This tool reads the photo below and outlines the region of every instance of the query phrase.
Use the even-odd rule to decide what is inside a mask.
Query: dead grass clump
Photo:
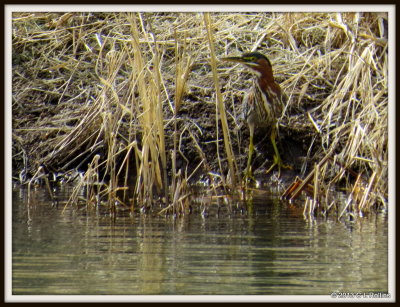
[[[377,24],[385,24],[385,16],[378,14],[374,15],[368,14],[355,13],[345,15],[335,14],[331,20],[325,25],[336,28],[325,39],[325,43],[332,50],[313,59],[306,64],[311,69],[319,73],[313,76],[318,78],[326,76],[325,86],[328,90],[329,95],[319,102],[317,106],[307,113],[316,131],[321,138],[320,146],[327,153],[331,151],[336,154],[335,159],[338,163],[326,164],[331,167],[317,168],[320,182],[314,186],[319,186],[323,194],[331,191],[330,187],[344,181],[351,197],[347,204],[355,202],[354,207],[351,211],[366,212],[374,204],[386,205],[387,196],[388,156],[387,140],[388,134],[387,51],[387,31],[384,26],[377,28]],[[346,34],[340,38],[335,34],[339,30]],[[353,198],[355,189],[360,194]],[[314,82],[307,81],[307,88]],[[332,49],[335,45],[339,45],[339,49]],[[323,203],[327,204],[328,195]]]
[[[266,54],[272,62],[276,78],[288,97],[288,103],[279,122],[283,159],[291,162],[300,177],[310,173],[311,197],[325,209],[331,208],[335,187],[344,187],[352,198],[345,210],[368,211],[374,205],[385,205],[387,201],[388,156],[387,117],[388,110],[387,71],[387,15],[382,13],[227,13],[153,13],[13,13],[13,175],[22,182],[29,182],[40,167],[60,176],[72,170],[96,174],[96,195],[105,196],[111,209],[117,204],[132,208],[167,202],[167,209],[185,211],[189,184],[195,182],[208,182],[214,194],[221,187],[238,187],[246,163],[247,127],[243,124],[241,103],[244,91],[249,88],[251,74],[218,62],[218,58],[253,50]],[[259,180],[267,181],[261,170],[268,169],[271,149],[258,144]],[[81,175],[84,184],[92,182],[88,173]],[[329,154],[333,160],[319,164]]]

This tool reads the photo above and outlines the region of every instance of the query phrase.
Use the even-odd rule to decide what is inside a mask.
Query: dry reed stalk
[[[99,155],[95,155],[91,162],[88,166],[87,170],[82,177],[76,184],[73,189],[71,195],[68,200],[63,209],[63,213],[69,205],[73,205],[77,206],[78,205],[81,192],[86,185],[88,194],[85,202],[88,209],[92,204],[98,205],[100,200],[99,194],[100,186],[100,182],[96,180],[99,178],[99,166],[98,162],[100,157]]]
[[[320,197],[319,184],[320,168],[319,164],[315,163],[314,170],[314,193],[312,203],[312,207],[311,211],[314,212],[315,212],[315,208],[319,201]]]
[[[117,133],[121,124],[121,116],[124,110],[118,106],[115,111],[115,105],[119,106],[119,98],[114,85],[116,77],[126,57],[125,52],[117,52],[114,48],[107,54],[108,60],[107,74],[104,80],[100,75],[99,78],[104,87],[105,91],[104,95],[102,95],[104,109],[101,114],[102,118],[102,126],[101,128],[107,151],[105,163],[106,174],[110,176],[108,187],[108,201],[109,207],[112,213],[115,213],[116,196],[115,192],[118,188],[117,168],[116,161],[117,153],[119,149],[117,135]]]
[[[88,170],[83,177],[86,179],[82,180],[82,182],[84,182],[86,186],[86,199],[87,199],[86,203],[88,207],[92,205],[96,206],[100,204],[100,187],[99,168],[99,164],[100,156],[96,154],[89,166]]]
[[[210,50],[211,59],[210,58],[216,94],[216,99],[217,111],[216,115],[217,119],[220,118],[222,126],[225,150],[227,157],[229,169],[231,177],[231,184],[233,191],[236,186],[237,178],[237,174],[234,154],[231,145],[230,135],[227,121],[225,108],[220,90],[219,82],[217,73],[217,69],[215,55],[215,51],[213,33],[214,32],[209,13],[204,13],[204,18],[208,36],[207,34]],[[221,174],[225,186],[227,183],[224,178],[223,173],[224,173],[220,159],[218,156]],[[218,151],[218,132],[217,134],[217,153]],[[216,125],[217,133],[218,131],[218,120]]]
[[[139,177],[138,182],[142,182],[143,186],[138,184],[137,187],[142,186],[144,189],[142,198],[151,203],[153,198],[153,187],[155,186],[159,189],[168,189],[166,181],[163,183],[161,172],[166,172],[166,161],[164,127],[162,107],[160,96],[160,83],[158,58],[154,56],[153,61],[155,70],[151,72],[144,62],[144,58],[139,40],[139,31],[137,26],[136,15],[130,13],[127,17],[130,23],[132,38],[131,42],[134,56],[133,61],[132,79],[137,83],[137,89],[140,97],[139,106],[140,113],[138,117],[143,132],[139,171]]]
[[[28,186],[28,204],[30,204],[31,194],[31,187],[34,182],[44,178],[46,179],[46,184],[49,191],[50,197],[51,195],[52,200],[54,200],[54,198],[49,185],[48,182],[46,174],[45,175],[43,166],[39,166],[38,170],[36,172],[30,180],[29,179]]]
[[[186,37],[184,40],[181,52],[180,47],[180,42],[177,31],[178,30],[174,29],[175,45],[175,90],[175,97],[173,110],[174,114],[173,148],[171,160],[172,160],[172,187],[171,192],[173,196],[173,203],[174,209],[177,204],[178,196],[177,192],[182,193],[181,189],[180,180],[181,180],[180,176],[181,172],[177,170],[176,166],[177,148],[178,142],[177,138],[178,134],[178,115],[182,101],[190,71],[190,67],[192,66],[192,62],[191,57],[186,55]],[[177,179],[179,181],[177,184]]]

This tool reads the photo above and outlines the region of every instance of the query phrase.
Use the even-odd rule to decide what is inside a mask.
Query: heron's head
[[[270,70],[271,68],[271,64],[268,58],[262,54],[258,52],[248,52],[250,53],[245,53],[238,57],[230,57],[222,58],[223,61],[235,62],[240,63],[246,66],[252,70],[258,73],[262,73],[263,71]]]

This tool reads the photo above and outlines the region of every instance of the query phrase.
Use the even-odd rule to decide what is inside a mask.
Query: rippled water
[[[373,214],[350,223],[339,222],[333,218],[308,220],[295,208],[282,203],[277,198],[264,196],[254,202],[252,210],[243,214],[209,214],[206,218],[197,213],[178,218],[153,215],[119,216],[115,222],[108,216],[68,208],[62,213],[63,207],[53,208],[44,191],[36,191],[29,206],[25,189],[17,188],[13,192],[12,225],[12,291],[14,295],[22,294],[87,295],[101,294],[146,295],[240,295],[328,295],[333,292],[388,292],[388,262],[387,217],[382,214]]]

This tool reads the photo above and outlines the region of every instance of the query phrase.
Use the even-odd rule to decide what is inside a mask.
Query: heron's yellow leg
[[[249,149],[247,165],[246,170],[245,176],[245,180],[251,178],[249,179],[254,179],[252,175],[251,165],[252,157],[252,156],[254,152],[254,145],[253,141],[254,131],[254,125],[249,125],[250,134]]]
[[[281,168],[292,168],[288,165],[283,164],[283,162],[280,156],[276,143],[276,129],[272,129],[271,135],[270,137],[272,145],[274,149],[275,154],[274,155],[274,161],[270,168],[265,172],[268,173],[275,167],[273,166],[278,166],[278,177],[280,177],[280,172]]]
[[[252,176],[251,164],[252,156],[254,152],[254,149],[253,138],[251,135],[250,138],[249,150],[247,163],[246,172],[245,176],[248,178],[251,178]]]

